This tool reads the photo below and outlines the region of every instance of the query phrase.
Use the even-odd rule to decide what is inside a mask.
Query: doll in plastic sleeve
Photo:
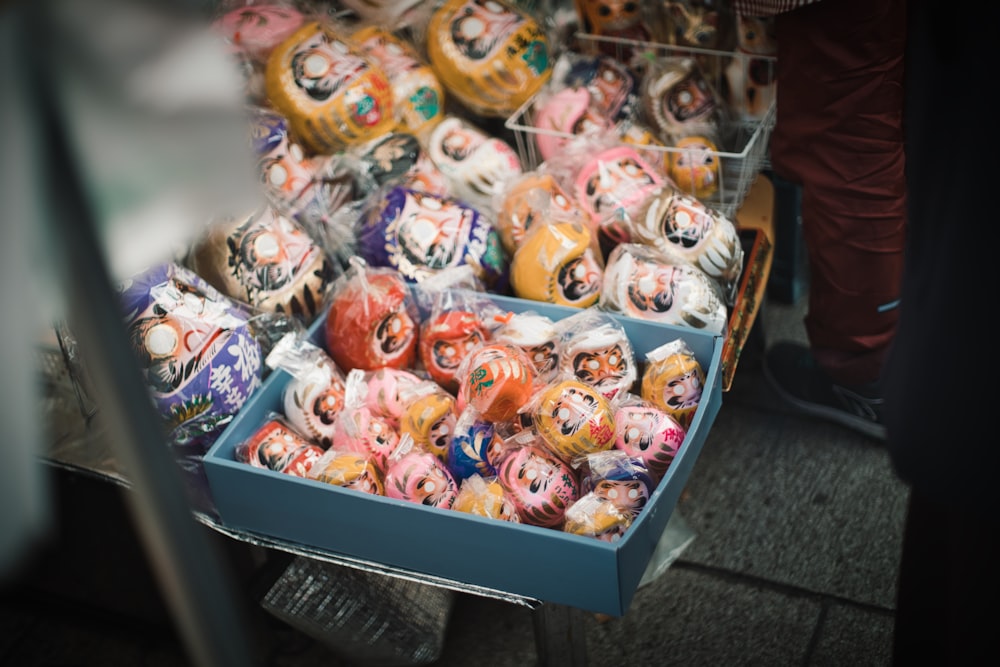
[[[573,190],[575,198],[589,214],[594,225],[609,239],[615,243],[629,242],[628,223],[648,196],[666,181],[665,173],[648,163],[633,146],[620,144],[602,148],[602,142],[576,142],[559,157],[560,162],[572,159],[577,166],[573,180]]]
[[[559,381],[538,389],[525,409],[530,412],[535,429],[550,450],[569,463],[576,464],[577,460],[591,453],[610,449],[614,444],[615,425],[613,404],[590,385],[574,378]]]
[[[345,408],[345,378],[341,370],[323,349],[291,333],[285,335],[274,347],[267,358],[268,367],[284,369],[291,377],[282,391],[283,414],[295,429],[324,449],[330,448],[332,441],[336,416]]]
[[[615,40],[624,40],[619,43],[609,40],[596,43],[602,52],[619,58],[625,63],[629,63],[636,54],[637,43],[647,42],[651,41],[651,33],[647,23],[647,17],[642,3],[618,0],[574,0],[574,6],[582,29],[586,33]]]
[[[312,153],[333,154],[349,146],[366,142],[394,129],[396,123],[391,86],[385,73],[360,47],[344,34],[345,30],[328,20],[308,21],[273,50],[268,59],[265,74],[266,92],[270,105],[288,119],[295,135]]]
[[[491,135],[468,120],[455,115],[446,115],[430,132],[426,141],[427,152],[431,159],[448,179],[452,196],[465,202],[484,213],[494,214],[494,199],[503,189],[506,181],[522,173],[523,167],[516,150],[502,139]]]
[[[395,269],[409,282],[422,282],[444,270],[463,265],[470,265],[486,288],[501,291],[506,286],[508,266],[498,236],[491,220],[472,207],[460,201],[396,185],[385,192],[373,193],[359,222],[358,239],[358,252],[370,265]]]
[[[625,452],[617,449],[612,449],[587,455],[586,460],[586,473],[581,480],[583,491],[614,504],[620,511],[634,519],[640,514],[647,504],[657,485],[657,479],[646,467],[643,461],[632,457]]]
[[[686,429],[690,427],[702,397],[705,383],[705,374],[701,365],[683,338],[676,338],[647,353],[647,364],[643,374],[641,385],[641,394],[644,399],[651,402],[668,413]]]
[[[496,476],[485,478],[477,473],[466,478],[461,481],[459,491],[452,509],[484,517],[517,523],[521,522],[514,503],[510,500]]]
[[[603,281],[604,267],[601,253],[591,228],[579,222],[555,222],[544,224],[536,224],[526,236],[512,258],[510,268],[510,283],[515,295],[521,298],[567,306],[588,307],[597,303],[600,298]]]
[[[553,67],[553,73],[548,87],[584,88],[590,93],[590,104],[597,109],[601,117],[607,118],[614,124],[633,120],[637,113],[638,80],[625,64],[613,57],[603,54],[584,54],[567,50],[559,55]]]
[[[616,504],[591,492],[585,494],[567,510],[563,530],[569,533],[593,538],[606,542],[613,543],[622,539],[632,522],[632,515],[620,509]]]
[[[716,136],[726,123],[724,105],[696,59],[689,57],[666,55],[651,60],[646,66],[640,86],[640,103],[644,120],[668,144],[674,144],[679,138],[695,134],[707,136]]]
[[[502,343],[490,342],[473,349],[462,362],[457,374],[462,407],[471,406],[486,420],[497,423],[511,421],[531,396],[535,382],[534,366],[523,350],[515,346]]]
[[[240,216],[220,216],[210,221],[201,237],[196,241],[191,256],[191,265],[195,272],[225,294],[264,312],[290,314],[309,324],[319,314],[335,275],[335,269],[324,248],[296,221],[282,214],[274,206],[266,205],[249,214]]]
[[[398,130],[420,136],[424,134],[445,116],[445,91],[432,68],[423,61],[413,45],[382,25],[372,23],[361,27],[351,35],[366,54],[378,64],[385,73],[391,86]]]
[[[406,369],[385,366],[363,372],[364,386],[364,405],[374,414],[385,419],[395,427],[399,427],[413,399],[413,391],[427,383],[422,377]]]
[[[719,188],[721,159],[717,143],[713,138],[703,135],[689,135],[676,140],[673,147],[675,151],[668,151],[665,158],[667,174],[680,190],[690,194],[700,200],[708,199],[718,192]]]
[[[440,284],[437,279],[447,278],[448,274],[442,273],[420,285],[418,301],[429,303],[429,310],[421,323],[419,349],[419,357],[428,375],[449,392],[456,393],[459,385],[457,373],[462,362],[472,350],[492,339],[490,312],[497,309],[487,306],[487,300],[478,292],[451,288]]]
[[[513,257],[525,237],[535,224],[544,224],[554,222],[575,222],[586,226],[590,220],[589,216],[570,194],[569,195],[554,176],[541,170],[526,171],[507,180],[497,199],[495,225],[502,245],[508,257]]]
[[[674,460],[686,437],[686,430],[671,414],[654,403],[636,394],[629,394],[616,403],[615,416],[615,449],[623,452],[632,458],[641,461],[643,466],[658,480],[662,478]]]
[[[498,467],[498,480],[514,504],[523,523],[545,527],[558,527],[562,525],[567,509],[578,500],[580,493],[580,484],[575,470],[567,463],[547,449],[537,435],[527,430],[512,437],[516,442],[506,448]]]
[[[623,326],[609,314],[590,308],[559,321],[558,325],[562,338],[560,361],[560,374],[565,377],[573,377],[596,389],[606,398],[611,399],[620,393],[630,391],[638,376],[637,363],[632,345]]]
[[[503,322],[493,333],[493,341],[514,345],[525,351],[534,366],[537,382],[546,383],[555,378],[559,371],[562,343],[561,334],[553,320],[536,312],[530,311],[519,313],[511,313],[503,318]]]
[[[407,132],[392,131],[368,142],[353,147],[346,151],[356,159],[359,183],[370,192],[391,184],[409,186],[420,181],[423,176],[418,173],[424,152],[415,136]],[[442,192],[446,191],[446,183],[442,173],[440,177]]]
[[[324,450],[310,441],[290,427],[283,417],[277,414],[271,414],[267,420],[246,440],[238,444],[234,451],[234,456],[237,461],[259,468],[300,477],[307,477],[312,466],[322,457]]]
[[[263,369],[261,348],[250,326],[251,310],[223,294],[186,267],[170,262],[157,265],[122,282],[117,289],[129,341],[157,411],[172,428],[198,420],[224,420],[236,414],[262,382]]]
[[[744,254],[735,223],[692,196],[668,186],[651,193],[630,225],[630,232],[634,242],[650,245],[670,255],[677,255],[701,269],[704,273],[718,282],[727,305],[734,303],[739,280],[743,267]]]
[[[354,198],[356,184],[354,176],[348,164],[338,157],[328,155],[306,156],[301,146],[290,136],[287,120],[275,111],[254,106],[248,110],[251,142],[257,162],[257,170],[265,194],[279,211],[303,224],[307,230],[319,228],[333,219],[332,214]]]
[[[321,482],[374,495],[385,495],[384,484],[381,473],[369,456],[358,452],[330,449],[325,452],[311,467],[307,475],[308,478]]]
[[[427,451],[415,446],[409,437],[403,436],[397,449],[390,458],[385,476],[386,496],[424,505],[446,509],[452,509],[458,493],[458,485],[441,459]]]
[[[428,451],[447,463],[451,444],[457,428],[458,414],[456,398],[433,381],[424,381],[417,385],[405,389],[403,393],[405,406],[400,423],[400,436],[407,435],[413,439],[415,445]]]
[[[540,157],[544,161],[556,156],[573,137],[599,136],[610,131],[615,124],[592,103],[591,93],[584,87],[564,87],[551,90],[544,90],[537,95],[533,103],[534,108],[533,125],[537,131],[534,136]]]
[[[484,116],[502,118],[508,117],[542,88],[551,75],[551,55],[548,37],[541,26],[530,13],[505,0],[444,0],[433,10],[426,26],[425,47],[431,65],[451,95],[474,113]]]
[[[335,418],[331,449],[361,454],[370,459],[380,471],[385,472],[390,457],[399,445],[401,437],[398,431],[390,421],[369,409],[366,403],[366,394],[368,390],[365,380],[365,372],[355,369],[348,373],[345,383],[345,406]]]
[[[697,329],[718,334],[726,332],[728,313],[719,285],[700,269],[685,260],[674,258],[651,246],[633,243],[619,245],[609,255],[604,277],[606,288],[602,291],[600,306],[603,310],[641,319]]]
[[[305,16],[289,2],[274,1],[235,7],[224,12],[213,20],[212,27],[228,44],[231,52],[239,59],[246,77],[247,96],[261,104],[265,98],[264,71],[268,58],[273,50],[306,22]]]
[[[494,477],[497,473],[497,467],[502,449],[502,436],[498,431],[496,424],[483,418],[474,407],[467,406],[456,420],[455,429],[448,447],[447,464],[456,480],[463,480],[473,475],[480,475],[484,477]]]
[[[325,343],[328,352],[340,368],[370,370],[388,366],[400,369],[412,368],[417,358],[419,316],[408,285],[396,270],[369,266],[361,260],[354,260],[344,275],[337,279],[331,291],[332,297],[325,325]]]

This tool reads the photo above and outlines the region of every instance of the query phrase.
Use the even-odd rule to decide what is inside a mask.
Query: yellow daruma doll
[[[706,378],[704,371],[688,345],[679,337],[647,353],[647,364],[641,383],[641,396],[669,414],[685,429],[689,428],[701,399]]]
[[[267,62],[265,74],[265,90],[271,105],[288,119],[293,132],[300,142],[316,153],[331,154],[349,146],[372,140],[392,130],[396,123],[393,108],[393,94],[385,72],[364,54],[360,47],[338,34],[332,26],[322,22],[314,21],[304,25],[274,49]]]
[[[512,3],[498,0],[445,0],[431,15],[426,30],[426,48],[431,65],[451,95],[473,111],[484,116],[503,117],[509,116],[538,91],[551,76],[551,67],[548,40],[545,32],[535,20]]]

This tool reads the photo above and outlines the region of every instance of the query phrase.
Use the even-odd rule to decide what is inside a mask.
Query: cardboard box
[[[255,432],[270,411],[281,412],[283,388],[291,376],[283,371],[274,371],[203,458],[214,501],[224,526],[318,549],[333,555],[377,564],[432,580],[439,577],[467,588],[480,588],[614,616],[624,616],[721,406],[721,336],[628,318],[620,318],[640,361],[648,351],[680,336],[688,343],[706,374],[704,393],[684,444],[642,513],[622,539],[613,544],[548,528],[499,521],[364,493],[246,465],[234,460],[234,447]],[[578,310],[509,297],[493,296],[500,306],[514,312],[534,311],[558,320]],[[314,342],[322,341],[322,318],[310,329]]]

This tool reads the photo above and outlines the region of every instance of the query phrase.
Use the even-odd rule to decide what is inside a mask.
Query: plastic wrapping
[[[603,310],[635,318],[698,329],[717,334],[725,333],[728,322],[728,310],[718,284],[689,261],[672,257],[654,247],[631,243],[617,246],[609,255],[604,275],[605,288],[602,292],[599,304]]]

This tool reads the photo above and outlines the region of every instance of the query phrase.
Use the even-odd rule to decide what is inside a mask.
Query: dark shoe
[[[803,413],[835,422],[876,439],[885,441],[886,431],[881,418],[883,400],[877,383],[861,386],[838,385],[818,366],[808,348],[798,343],[782,342],[774,345],[766,353],[763,365],[764,374],[770,384],[781,397]]]

